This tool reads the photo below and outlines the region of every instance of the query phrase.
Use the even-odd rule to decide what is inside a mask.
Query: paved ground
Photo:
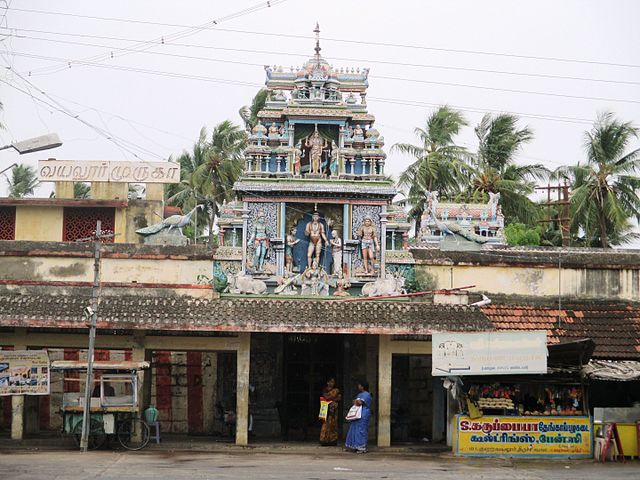
[[[269,453],[252,450],[221,452],[150,450],[139,452],[123,452],[101,451],[82,454],[78,452],[0,448],[0,478],[16,480],[57,479],[71,480],[88,479],[140,480],[153,479],[190,480],[213,479],[289,479],[294,480],[408,479],[519,480],[543,480],[566,479],[592,480],[640,479],[640,461],[630,461],[625,464],[597,464],[590,460],[576,461],[556,460],[550,461],[514,460],[497,458],[465,459],[444,455],[370,453],[364,456],[338,451],[291,452],[287,454]]]

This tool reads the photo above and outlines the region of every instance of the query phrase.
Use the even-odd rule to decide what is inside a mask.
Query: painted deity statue
[[[331,147],[332,148],[331,153],[330,172],[331,176],[335,176],[334,177],[338,175],[339,161],[339,151],[337,146],[335,142],[332,142]]]
[[[265,215],[263,211],[260,211],[257,216],[253,229],[251,240],[254,244],[255,249],[254,254],[253,267],[256,272],[262,272],[264,268],[264,264],[269,246],[269,239],[265,219]]]
[[[339,275],[342,269],[342,241],[338,234],[337,230],[333,230],[331,233],[332,237],[330,243],[332,250],[332,256],[333,264],[332,271],[333,275]]]
[[[358,124],[357,124],[353,132],[353,136],[359,138],[364,137],[364,132],[360,125]]]
[[[300,240],[296,238],[296,231],[295,227],[291,229],[289,234],[286,238],[285,255],[285,268],[287,272],[292,273],[295,265],[293,251],[294,246],[300,242]]]
[[[318,267],[318,262],[314,259],[312,263],[306,269],[302,276],[302,288],[301,293],[302,295],[325,296],[329,294],[329,289],[328,276],[322,267]]]
[[[312,220],[308,222],[305,228],[305,236],[309,238],[309,245],[307,251],[307,265],[312,265],[312,257],[319,264],[322,247],[328,243],[324,226],[320,221],[320,216],[318,212],[314,212],[312,216]]]
[[[301,157],[302,153],[300,148],[300,144],[297,145],[294,151],[294,162],[293,166],[294,170],[294,175],[299,176],[301,171]]]
[[[367,215],[364,219],[363,223],[358,230],[357,234],[361,242],[361,246],[365,275],[373,275],[375,272],[375,260],[377,251],[379,251],[379,244],[376,227],[373,223],[371,216]]]
[[[321,172],[322,155],[323,149],[328,147],[328,142],[320,136],[316,125],[315,129],[313,134],[305,140],[305,147],[310,148],[310,174],[320,174]]]

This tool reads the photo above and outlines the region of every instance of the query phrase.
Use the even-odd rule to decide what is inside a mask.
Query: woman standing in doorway
[[[362,454],[367,452],[368,438],[369,421],[371,414],[371,409],[372,397],[369,391],[369,386],[367,380],[361,380],[357,386],[359,393],[353,401],[353,405],[361,406],[361,417],[351,422],[345,443],[345,448],[356,452]]]
[[[338,425],[339,403],[342,399],[341,394],[338,388],[336,388],[336,379],[332,377],[327,380],[326,385],[323,390],[322,395],[325,399],[331,402],[328,407],[327,416],[322,426],[320,434],[320,444],[324,446],[333,446],[337,445],[338,435]]]

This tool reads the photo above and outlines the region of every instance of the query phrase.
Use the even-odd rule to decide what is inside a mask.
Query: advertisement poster
[[[44,350],[13,351],[5,350],[0,350],[0,396],[13,395],[48,395],[50,390],[50,373],[48,353]]]
[[[459,455],[480,456],[498,455],[515,456],[558,456],[575,458],[592,456],[592,426],[590,417],[533,416],[529,417],[502,417],[484,416],[473,420],[467,416],[457,415],[456,422],[455,453]]]
[[[442,376],[537,374],[547,373],[547,356],[546,331],[528,331],[526,332],[485,332],[471,333],[449,332],[433,333],[432,376]]]

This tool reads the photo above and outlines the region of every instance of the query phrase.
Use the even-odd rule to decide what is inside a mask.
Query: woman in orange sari
[[[339,407],[338,403],[341,399],[341,394],[338,388],[336,388],[336,379],[332,377],[327,380],[325,388],[323,390],[322,395],[326,400],[331,401],[328,407],[327,417],[323,424],[320,434],[320,444],[324,446],[333,446],[337,445],[338,435],[338,421]]]

